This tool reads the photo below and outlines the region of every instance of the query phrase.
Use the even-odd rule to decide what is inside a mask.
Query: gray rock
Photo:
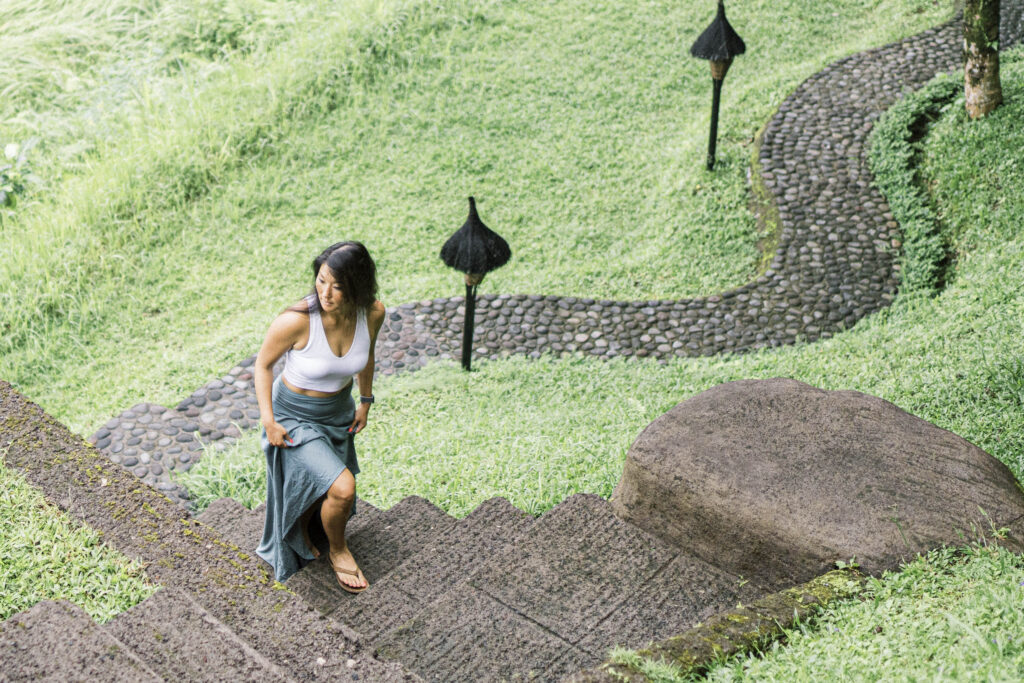
[[[960,437],[916,417],[879,398],[852,391],[826,391],[789,379],[737,381],[717,386],[682,403],[650,424],[633,444],[612,501],[617,515],[660,537],[681,545],[718,568],[773,586],[793,585],[830,569],[836,561],[856,560],[867,572],[878,573],[931,548],[989,535],[991,526],[1007,526],[1024,515],[1024,497],[1008,467]]]

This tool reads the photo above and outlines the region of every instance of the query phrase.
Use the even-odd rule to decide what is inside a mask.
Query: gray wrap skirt
[[[274,418],[286,431],[293,443],[285,447],[272,446],[263,431],[262,446],[266,458],[267,474],[266,512],[263,535],[256,553],[273,567],[276,580],[284,581],[314,558],[306,544],[299,521],[304,512],[326,494],[331,485],[346,468],[355,476],[359,472],[353,436],[347,432],[354,419],[355,406],[350,389],[329,397],[309,397],[295,392],[285,386],[280,377],[273,384],[272,395]]]

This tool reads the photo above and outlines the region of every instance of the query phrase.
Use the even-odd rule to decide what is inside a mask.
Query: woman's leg
[[[344,584],[353,588],[363,588],[368,585],[361,573],[348,573],[358,571],[358,566],[347,546],[345,535],[345,529],[355,497],[355,478],[347,468],[337,478],[330,487],[321,508],[321,520],[329,542],[329,559],[339,578]]]
[[[302,531],[304,542],[315,558],[320,557],[320,551],[312,541],[309,535],[309,523],[315,512],[318,512],[318,508],[326,496],[319,499],[305,511],[299,521],[300,527]]]

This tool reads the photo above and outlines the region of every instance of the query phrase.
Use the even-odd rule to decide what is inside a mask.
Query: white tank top
[[[319,312],[309,311],[309,338],[302,350],[290,349],[285,355],[284,378],[292,385],[302,389],[326,392],[337,392],[349,382],[353,376],[365,368],[369,357],[370,337],[366,320],[366,310],[358,309],[356,319],[356,325],[351,346],[343,356],[336,356],[329,345]],[[307,304],[312,308],[312,297],[306,297]]]

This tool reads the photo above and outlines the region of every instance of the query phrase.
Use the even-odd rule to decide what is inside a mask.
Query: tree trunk
[[[1003,100],[999,71],[999,23],[1000,13],[999,0],[966,0],[964,11],[964,46],[966,111],[971,119],[976,119],[986,115],[1000,105]]]

